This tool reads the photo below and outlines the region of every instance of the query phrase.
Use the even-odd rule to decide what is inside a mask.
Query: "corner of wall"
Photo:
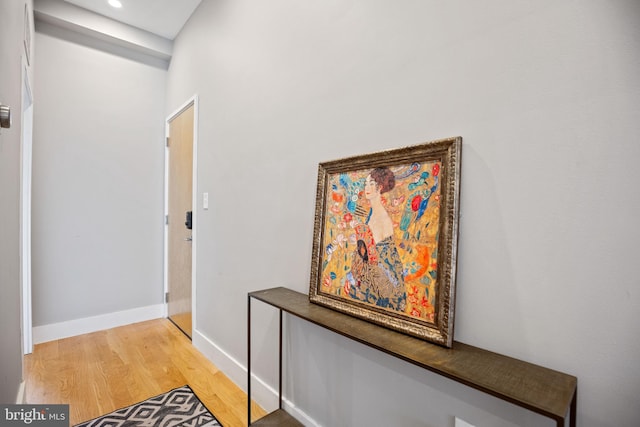
[[[24,381],[20,383],[16,399],[16,404],[23,404],[27,403],[26,400],[26,384]]]
[[[192,340],[194,347],[198,350],[240,388],[246,393],[247,391],[248,372],[247,367],[229,354],[198,330],[194,330]],[[252,373],[252,400],[262,407],[267,408],[270,402],[278,401],[278,391],[265,382],[265,381],[256,375]],[[290,414],[307,426],[319,426],[319,424],[296,406],[296,405],[285,397],[283,397],[283,403],[288,413]]]

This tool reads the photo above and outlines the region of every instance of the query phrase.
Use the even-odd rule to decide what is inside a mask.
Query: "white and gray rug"
[[[131,406],[121,409],[95,419],[79,424],[74,427],[209,427],[222,426],[215,417],[202,403],[189,386],[181,387]]]

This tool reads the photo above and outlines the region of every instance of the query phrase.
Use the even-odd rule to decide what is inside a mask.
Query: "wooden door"
[[[168,160],[168,263],[167,267],[168,275],[168,317],[174,323],[188,336],[192,337],[192,231],[187,223],[188,212],[192,212],[193,186],[193,141],[194,119],[194,104],[190,106],[169,121]]]

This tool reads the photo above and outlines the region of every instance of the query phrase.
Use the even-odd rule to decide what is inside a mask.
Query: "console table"
[[[303,426],[283,409],[282,386],[282,324],[283,312],[305,320],[346,337],[468,386],[549,418],[556,420],[558,427],[565,426],[569,415],[570,427],[576,427],[577,387],[577,377],[458,342],[449,349],[374,324],[310,302],[308,295],[285,288],[280,287],[248,293],[248,426]],[[251,302],[252,298],[279,309],[279,409],[252,423],[251,416]]]

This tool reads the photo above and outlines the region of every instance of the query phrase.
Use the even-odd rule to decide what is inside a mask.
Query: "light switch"
[[[203,194],[203,209],[206,210],[208,209],[209,205],[209,200],[208,193],[206,192],[204,193]]]

